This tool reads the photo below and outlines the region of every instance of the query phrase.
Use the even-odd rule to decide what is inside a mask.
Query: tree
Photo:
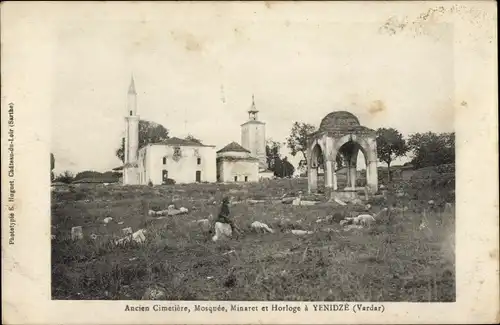
[[[146,145],[150,143],[160,142],[165,140],[169,138],[169,130],[162,125],[149,121],[143,120],[139,120],[139,149]],[[125,158],[125,138],[123,138],[119,148],[115,152],[116,155],[123,163]]]
[[[54,175],[53,171],[55,167],[55,158],[53,154],[54,153],[50,153],[50,157],[51,173],[51,181],[55,180],[54,179]]]
[[[391,182],[391,177],[390,166],[392,161],[398,157],[404,156],[408,151],[409,149],[401,133],[393,128],[379,128],[376,132],[377,154],[379,160],[386,163],[388,167],[388,181]]]
[[[274,171],[274,175],[281,178],[286,177],[291,177],[293,174],[295,170],[294,166],[288,161],[287,157],[283,158],[284,159],[277,158],[275,162]]]
[[[420,168],[445,164],[450,164],[455,162],[455,132],[438,134],[431,132],[427,132],[425,133],[417,133],[410,136],[408,141],[408,145],[413,154],[414,157],[411,162],[416,168]]]
[[[300,152],[303,154],[305,160],[307,161],[307,139],[308,135],[316,131],[315,126],[311,125],[312,124],[295,122],[294,123],[291,130],[290,136],[286,139],[287,147],[290,149],[292,156],[296,156],[297,153]]]
[[[74,177],[74,181],[83,179],[87,178],[98,179],[102,177],[102,173],[95,171],[84,171],[77,173]]]
[[[277,160],[278,159],[280,159],[280,147],[281,147],[280,143],[269,138],[266,142],[266,159],[268,168],[270,171],[274,171],[274,167]]]
[[[194,142],[201,144],[202,144],[202,141],[193,136],[194,135],[189,134],[185,137],[185,141],[186,140]]]
[[[73,175],[70,171],[66,171],[56,177],[54,181],[57,182],[67,183],[67,184],[71,183],[74,179]]]

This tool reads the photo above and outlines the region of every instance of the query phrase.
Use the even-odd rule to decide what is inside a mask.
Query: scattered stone
[[[175,209],[175,205],[172,204],[168,206],[168,209]]]
[[[103,223],[107,224],[114,219],[111,217],[107,217],[103,219]]]
[[[71,236],[72,240],[79,240],[83,239],[83,231],[82,226],[75,226],[77,227],[72,227],[71,232]]]
[[[92,240],[96,240],[98,237],[99,236],[93,233],[90,235],[90,237]]]
[[[248,199],[247,202],[251,204],[263,203],[266,201],[264,200],[258,200],[252,199]]]
[[[291,230],[291,233],[295,235],[306,235],[315,233],[313,231],[297,230]]]
[[[254,221],[251,225],[251,228],[255,230],[272,233],[274,233],[274,231],[266,224],[258,221]]]
[[[288,197],[290,198],[285,198],[281,199],[281,202],[284,204],[292,204],[296,198],[292,197]]]
[[[133,228],[130,227],[122,229],[123,236],[124,235],[129,235],[133,233],[132,229]]]
[[[369,226],[376,221],[374,217],[372,215],[368,214],[363,214],[359,215],[353,219],[353,223],[354,225]]]
[[[155,212],[153,211],[154,212],[153,216],[158,216],[169,215],[169,212],[172,210],[167,209],[165,210],[160,210]]]
[[[322,231],[327,232],[339,232],[339,231],[338,229],[330,228],[323,228]]]
[[[344,231],[349,231],[355,229],[363,229],[363,226],[359,225],[358,225],[350,224],[352,225],[347,225],[344,229]]]
[[[434,205],[435,201],[434,203],[434,200],[429,200],[428,203],[430,205]]]
[[[149,210],[148,213],[149,216],[154,216],[158,213],[157,212],[153,210]]]
[[[141,243],[145,242],[146,238],[145,236],[146,232],[146,230],[142,229],[132,234],[132,240],[133,240],[137,243]]]
[[[57,237],[55,235],[51,235],[51,240],[53,240]]]
[[[312,201],[300,200],[299,205],[304,206],[310,206],[315,205],[319,203],[318,201]]]
[[[182,207],[178,210],[182,213],[188,213],[188,209],[184,207]]]
[[[225,223],[217,222],[215,224],[215,233],[216,233],[212,238],[212,239],[214,242],[224,238],[227,237],[231,237],[232,235],[232,229],[230,225]]]
[[[123,223],[125,222],[121,221],[116,224],[120,225],[125,224]]]
[[[334,201],[338,204],[342,206],[348,205],[346,203],[341,200],[337,198],[334,198]]]
[[[166,214],[169,216],[173,216],[181,214],[182,214],[184,213],[180,211],[182,210],[169,209]]]
[[[152,286],[148,288],[147,288],[142,298],[142,300],[162,300],[166,299],[166,290],[158,286]]]

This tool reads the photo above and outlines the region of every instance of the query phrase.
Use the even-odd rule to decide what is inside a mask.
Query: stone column
[[[308,190],[309,194],[316,191],[317,189],[317,181],[318,175],[317,168],[314,168],[310,166],[308,166]]]
[[[348,174],[349,174],[350,185],[351,189],[353,189],[354,190],[356,186],[356,176],[357,172],[356,169],[356,165],[352,166],[352,164],[349,168]]]
[[[349,162],[349,167],[347,172],[348,174],[349,184],[348,186],[353,190],[355,189],[356,185],[356,174],[357,161],[359,149],[356,147],[354,147],[351,154],[350,153]]]
[[[378,177],[377,162],[375,161],[370,161],[367,167],[367,184],[370,189],[371,193],[376,193],[378,189]]]
[[[336,171],[336,162],[333,162],[332,165],[333,165],[332,170],[333,178],[332,176],[333,180],[333,189],[334,191],[338,190],[337,178]]]
[[[325,187],[328,188],[332,188],[333,186],[333,179],[332,162],[328,160],[325,163]]]
[[[350,177],[351,179],[350,170],[351,166],[349,160],[345,160],[347,161],[346,172],[346,184],[345,188],[350,188],[350,184],[351,182]]]

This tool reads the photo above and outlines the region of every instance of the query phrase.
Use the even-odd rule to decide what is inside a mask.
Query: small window
[[[201,158],[197,158],[197,164],[200,165],[201,165]]]
[[[246,183],[248,180],[248,176],[245,176],[245,179],[244,179]]]
[[[167,161],[166,157],[163,157],[162,160],[164,165],[165,165]]]
[[[130,116],[132,116],[133,115],[132,111],[129,111]]]
[[[237,176],[234,176],[234,181],[237,182],[237,178],[238,180]]]

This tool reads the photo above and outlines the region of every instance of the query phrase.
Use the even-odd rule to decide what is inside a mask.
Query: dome
[[[360,123],[357,117],[351,113],[346,111],[336,111],[328,114],[323,118],[320,124],[319,130],[324,131],[335,128],[339,128],[353,126],[360,126]]]

